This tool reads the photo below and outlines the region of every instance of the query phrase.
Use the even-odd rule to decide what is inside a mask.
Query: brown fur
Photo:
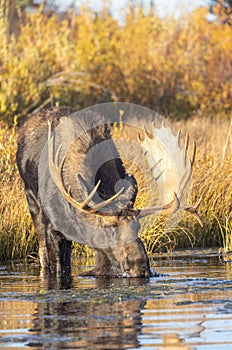
[[[50,216],[44,209],[39,196],[39,185],[38,170],[41,154],[47,141],[47,135],[48,131],[47,122],[49,119],[56,126],[73,112],[70,108],[62,107],[60,108],[51,108],[45,109],[29,117],[20,120],[18,127],[18,139],[17,162],[20,174],[24,182],[28,204],[37,234],[39,245],[39,253],[42,271],[58,275],[62,274],[66,275],[70,273],[71,267],[71,247],[70,234],[73,241],[75,239],[70,232],[69,237],[60,230],[55,229],[52,224]],[[80,213],[76,208],[75,211],[77,226],[79,221],[84,219],[106,229],[106,238],[115,233],[117,237],[117,244],[111,247],[107,247],[104,249],[96,248],[96,263],[94,269],[87,274],[99,276],[134,277],[146,277],[150,276],[150,271],[149,262],[142,242],[138,237],[139,223],[137,219],[126,215],[126,211],[120,214],[113,216]],[[112,191],[117,180],[126,177],[131,181],[132,191],[130,206],[128,210],[133,206],[136,196],[136,181],[131,177],[126,174],[122,161],[118,158],[105,164],[99,171],[97,177],[102,180],[98,192],[99,196],[106,199],[115,194]],[[68,166],[64,169],[64,178],[67,183],[71,181],[76,181],[77,173],[75,173],[76,164],[79,165],[81,149],[75,153],[75,148],[71,154],[66,157],[71,159]],[[99,142],[104,138],[110,138],[110,134],[97,129],[93,129],[87,138],[89,147]],[[75,198],[83,197],[83,193],[80,193],[80,188],[74,189]],[[84,154],[87,151],[79,144]],[[63,211],[63,205],[58,209]],[[126,237],[131,237],[131,239],[125,240]],[[51,188],[47,188],[48,194]],[[64,206],[66,200],[63,197]]]

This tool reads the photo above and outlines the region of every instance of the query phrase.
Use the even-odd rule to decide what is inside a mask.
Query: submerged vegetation
[[[167,231],[166,219],[162,217],[143,223],[141,236],[149,252],[194,246],[201,247],[221,246],[227,251],[232,250],[231,214],[232,202],[232,126],[231,122],[232,98],[232,26],[206,20],[207,9],[202,8],[178,19],[161,19],[151,12],[145,16],[140,8],[129,11],[121,22],[117,21],[106,10],[97,15],[82,7],[79,14],[75,16],[71,11],[63,16],[49,15],[41,11],[34,13],[18,12],[20,27],[18,34],[9,38],[4,30],[4,23],[1,21],[0,42],[0,134],[0,191],[1,195],[0,208],[0,260],[21,258],[37,255],[37,244],[23,189],[15,163],[16,142],[14,118],[23,116],[41,107],[55,103],[70,105],[77,109],[103,102],[120,101],[136,103],[149,107],[169,117],[176,128],[185,128],[190,134],[191,139],[197,141],[198,148],[193,177],[192,203],[202,197],[200,211],[204,224],[203,228],[185,213],[176,228],[169,227]],[[89,250],[75,245],[74,254],[90,254]]]

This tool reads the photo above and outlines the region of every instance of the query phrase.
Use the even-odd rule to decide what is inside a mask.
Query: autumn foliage
[[[0,117],[10,123],[16,114],[20,116],[32,111],[42,105],[50,105],[51,101],[73,106],[79,109],[96,103],[114,101],[124,101],[136,103],[150,107],[164,114],[179,118],[191,116],[196,113],[206,116],[224,116],[230,113],[232,106],[232,26],[207,21],[207,9],[202,8],[177,20],[171,18],[161,19],[153,13],[146,15],[139,8],[127,14],[121,22],[115,20],[106,12],[97,15],[84,8],[76,16],[71,12],[62,17],[53,15],[49,16],[41,12],[19,15],[21,33],[16,39],[13,35],[8,43],[2,34],[0,49]]]

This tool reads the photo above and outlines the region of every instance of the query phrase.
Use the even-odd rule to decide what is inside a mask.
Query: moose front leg
[[[72,242],[65,239],[61,233],[53,229],[51,224],[41,224],[42,218],[37,217],[33,219],[36,228],[37,236],[39,247],[39,254],[41,269],[41,273],[43,276],[46,275],[51,274],[58,277],[66,276],[70,276],[71,272],[71,262]]]
[[[71,262],[72,242],[65,239],[63,235],[59,232],[53,229],[50,223],[46,226],[45,237],[45,241],[46,247],[42,246],[43,251],[41,252],[44,260],[42,266],[47,268],[49,273],[58,276],[70,276],[71,272]]]
[[[56,231],[52,227],[49,223],[38,235],[39,249],[39,253],[41,268],[40,276],[41,276],[43,283],[43,287],[46,289],[69,289],[72,287],[71,266],[71,262],[72,242],[65,239],[61,233]]]
[[[31,189],[25,189],[26,193],[28,204],[33,222],[35,227],[36,232],[39,246],[39,255],[41,267],[41,274],[44,275],[51,274],[55,276],[70,276],[71,270],[71,258],[72,242],[65,239],[63,235],[60,232],[53,229],[52,225],[44,213],[39,202]]]

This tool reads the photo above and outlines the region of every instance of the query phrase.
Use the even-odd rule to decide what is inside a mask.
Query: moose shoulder
[[[95,266],[88,274],[96,276],[134,277],[147,277],[151,275],[148,258],[142,242],[138,236],[140,226],[139,219],[163,210],[173,212],[181,208],[193,214],[200,220],[197,211],[197,206],[189,206],[182,203],[181,196],[191,176],[194,157],[187,164],[182,166],[181,182],[174,191],[170,186],[171,198],[161,205],[136,210],[134,206],[138,190],[136,173],[128,174],[116,140],[112,138],[111,127],[104,119],[102,115],[92,110],[83,110],[76,114],[69,108],[61,107],[45,109],[19,121],[18,129],[18,140],[17,163],[20,174],[24,182],[28,204],[38,238],[40,262],[43,270],[56,275],[69,274],[71,263],[71,242],[75,241],[91,246],[96,252]],[[144,135],[137,135],[138,142],[142,143],[146,155],[149,151],[153,155],[154,141],[153,135],[145,128]],[[179,135],[172,137],[176,140],[177,150],[186,163],[188,144],[187,140],[184,150],[179,146]],[[152,157],[150,161],[151,168],[156,165]]]

